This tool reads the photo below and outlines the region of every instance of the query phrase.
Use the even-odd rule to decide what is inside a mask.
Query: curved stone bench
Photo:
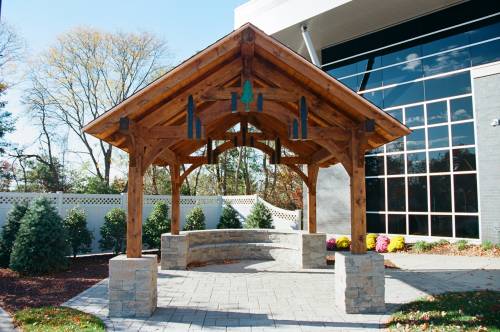
[[[200,263],[225,260],[275,260],[284,262],[298,268],[318,268],[326,266],[325,251],[326,234],[310,234],[299,231],[284,231],[269,229],[220,229],[215,230],[191,231],[180,232],[180,235],[162,234],[161,241],[161,269],[185,269],[190,263]]]

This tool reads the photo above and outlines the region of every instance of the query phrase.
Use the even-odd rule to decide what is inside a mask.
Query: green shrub
[[[494,246],[492,242],[490,241],[484,241],[481,245],[482,250],[490,250],[494,248]]]
[[[7,216],[6,221],[2,228],[2,232],[0,238],[0,267],[8,267],[10,262],[10,258],[14,242],[20,226],[21,220],[25,214],[28,209],[28,205],[25,201],[20,203],[16,203],[13,207],[9,212]]]
[[[14,243],[10,263],[10,268],[22,274],[38,274],[62,270],[67,267],[69,250],[66,231],[63,226],[62,219],[58,214],[55,208],[47,198],[42,197],[33,202],[21,220],[21,224]]]
[[[367,250],[374,250],[376,245],[376,240],[378,235],[377,234],[369,233],[371,234],[367,234],[366,238],[366,242]]]
[[[169,217],[169,209],[167,203],[164,201],[158,201],[154,206],[152,211],[146,220],[143,226],[143,242],[148,245],[149,249],[159,249],[161,245],[161,234],[170,232],[171,225],[171,221]]]
[[[186,223],[183,230],[185,231],[198,230],[204,230],[205,228],[205,216],[201,207],[200,206],[196,206],[190,211],[186,217]]]
[[[431,250],[434,246],[434,244],[426,242],[427,241],[418,241],[413,245],[413,249],[418,253],[422,253]]]
[[[100,248],[103,250],[107,250],[112,249],[115,254],[119,254],[119,253],[124,251],[126,247],[126,220],[127,216],[124,210],[120,208],[113,208],[105,215],[104,220],[104,224],[100,227],[101,238],[99,241]]]
[[[442,239],[436,242],[435,243],[436,246],[441,246],[448,245],[451,243],[448,240]]]
[[[460,240],[456,242],[456,246],[459,251],[460,251],[464,250],[468,248],[468,242],[465,240]]]
[[[336,245],[338,249],[346,249],[350,247],[350,241],[348,237],[344,236],[339,236],[336,241]]]
[[[396,236],[392,238],[391,238],[387,249],[389,253],[390,252],[394,252],[402,250],[404,250],[405,246],[405,241],[403,236]]]
[[[225,205],[222,211],[219,222],[217,226],[218,229],[241,229],[242,225],[237,211],[229,204]]]
[[[250,213],[246,219],[245,228],[255,228],[270,229],[274,228],[272,224],[273,220],[272,215],[269,209],[261,202],[256,202],[253,206]]]
[[[87,224],[85,212],[80,208],[75,207],[71,209],[68,213],[67,217],[63,221],[63,225],[68,235],[68,241],[74,258],[79,253],[85,253],[90,252],[93,238],[93,234],[87,229]]]

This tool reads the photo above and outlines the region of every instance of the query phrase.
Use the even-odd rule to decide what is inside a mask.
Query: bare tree
[[[104,141],[94,139],[82,131],[83,126],[101,115],[158,77],[166,71],[167,51],[166,43],[150,33],[106,33],[88,28],[78,28],[59,37],[57,43],[41,55],[33,69],[31,89],[27,91],[27,100],[34,100],[28,96],[34,93],[38,99],[42,96],[46,101],[47,108],[55,122],[68,128],[72,134],[79,138],[92,163],[97,177],[109,186],[112,151],[112,146]]]

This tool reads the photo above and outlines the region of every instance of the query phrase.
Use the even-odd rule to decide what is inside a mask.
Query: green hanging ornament
[[[251,81],[247,80],[244,82],[243,89],[240,101],[244,104],[245,104],[245,110],[246,112],[250,111],[250,103],[254,102],[254,98]]]

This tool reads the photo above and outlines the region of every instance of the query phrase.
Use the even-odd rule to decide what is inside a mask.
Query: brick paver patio
[[[69,301],[66,305],[100,316],[104,320],[110,331],[257,331],[336,331],[377,330],[389,315],[349,315],[341,313],[334,305],[334,269],[297,270],[273,261],[246,261],[233,264],[205,266],[188,271],[160,270],[158,276],[158,308],[150,319],[133,319],[107,318],[107,279]],[[424,268],[421,263],[425,255],[399,255],[390,257],[394,262],[406,270],[386,270],[386,297],[388,312],[396,308],[397,304],[407,302],[429,293],[475,289],[500,289],[500,260],[463,257],[446,257],[446,261],[436,256],[430,258],[428,266]]]

